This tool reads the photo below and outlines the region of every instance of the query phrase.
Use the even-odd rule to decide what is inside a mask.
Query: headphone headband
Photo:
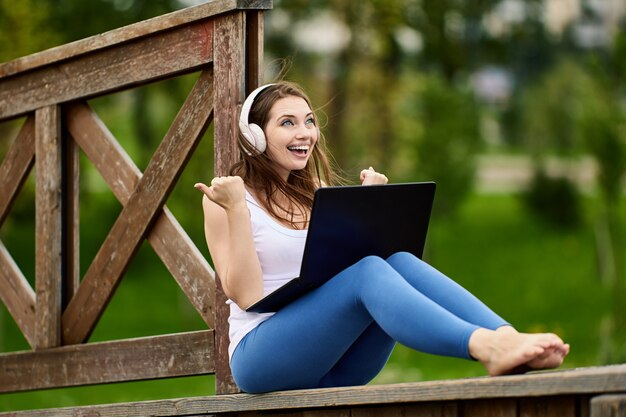
[[[266,84],[258,87],[250,93],[243,103],[241,111],[239,120],[241,124],[249,125],[249,114],[254,101],[259,94],[264,90],[271,86],[276,84],[271,82],[270,84]]]

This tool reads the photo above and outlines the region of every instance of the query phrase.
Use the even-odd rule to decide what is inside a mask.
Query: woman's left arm
[[[369,169],[365,169],[360,172],[360,178],[362,185],[368,185],[387,184],[388,178],[384,174],[376,172],[371,166]]]

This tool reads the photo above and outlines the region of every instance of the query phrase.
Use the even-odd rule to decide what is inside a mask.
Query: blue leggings
[[[253,393],[292,389],[362,385],[367,383],[377,375],[386,363],[396,342],[422,352],[470,359],[468,344],[471,334],[480,327],[495,329],[507,323],[471,294],[449,278],[411,254],[399,252],[385,260],[378,257],[367,257],[338,274],[322,286],[286,306],[245,336],[232,355],[231,368],[235,381],[242,390]]]

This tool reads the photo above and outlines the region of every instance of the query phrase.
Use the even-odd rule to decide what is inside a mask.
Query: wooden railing
[[[33,350],[0,354],[0,392],[7,392],[98,383],[216,373],[216,393],[236,392],[228,367],[227,349],[228,341],[225,299],[210,266],[164,203],[210,122],[214,124],[215,174],[223,174],[237,156],[236,115],[246,93],[260,83],[263,48],[263,10],[271,8],[271,0],[216,0],[5,63],[0,65],[0,121],[26,116],[24,124],[0,165],[0,226],[34,166],[36,174],[36,240],[35,291],[0,241],[0,297]],[[210,330],[98,343],[86,343],[143,239],[148,241]],[[87,103],[87,99],[192,72],[200,72],[196,83],[143,173],[139,169]],[[123,208],[81,280],[79,276],[79,149],[94,164]]]
[[[246,92],[260,84],[263,49],[263,10],[271,8],[271,0],[214,0],[204,4],[5,63],[0,65],[0,122],[23,116],[22,128],[0,164],[0,227],[34,166],[36,173],[36,246],[35,291],[0,241],[0,297],[32,349],[22,352],[0,354],[0,393],[57,387],[214,373],[218,395],[238,392],[228,369],[227,305],[214,272],[164,203],[210,122],[214,125],[214,174],[223,174],[237,156],[237,114]],[[375,386],[277,392],[261,395],[238,394],[2,413],[0,417],[73,416],[249,416],[378,416],[415,415],[467,417],[475,416],[556,417],[623,417],[626,409],[626,364],[523,375]],[[210,330],[95,343],[87,341],[120,281],[135,251],[147,239]],[[198,79],[144,172],[140,171],[86,101],[90,98],[197,71]],[[79,149],[94,164],[123,208],[81,280],[79,275]]]

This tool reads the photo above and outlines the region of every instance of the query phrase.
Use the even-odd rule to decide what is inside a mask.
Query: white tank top
[[[263,283],[264,295],[269,294],[292,279],[298,276],[303,256],[307,230],[294,230],[281,224],[271,217],[253,197],[250,193],[246,190],[246,202],[249,209],[254,243],[263,274]],[[275,313],[252,313],[242,310],[229,299],[226,303],[230,305],[229,328],[229,357],[231,358],[236,347],[246,334]]]

